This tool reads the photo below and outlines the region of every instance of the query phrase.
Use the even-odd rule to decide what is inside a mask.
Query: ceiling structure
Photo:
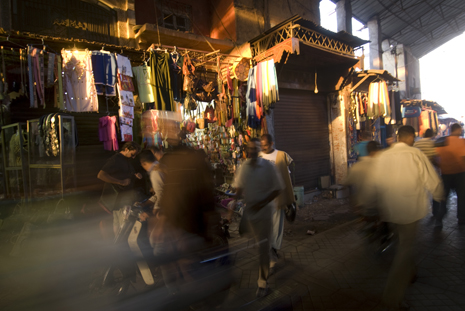
[[[414,56],[420,58],[440,46],[457,36],[461,34],[465,31],[465,0],[351,0],[352,12],[353,17],[366,25],[370,19],[378,17],[381,25],[382,40],[387,39],[394,40],[393,44],[397,43],[409,46]],[[339,0],[330,0],[335,4]]]

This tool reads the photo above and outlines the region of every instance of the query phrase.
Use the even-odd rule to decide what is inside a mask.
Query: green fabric
[[[162,110],[174,111],[173,98],[169,68],[169,53],[163,53],[151,52],[150,62],[151,72],[151,84],[153,88],[153,93],[155,101],[155,109]]]

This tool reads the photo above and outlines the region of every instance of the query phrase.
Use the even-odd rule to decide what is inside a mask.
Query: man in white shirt
[[[261,135],[261,150],[259,156],[269,161],[275,165],[277,171],[284,183],[285,188],[276,199],[273,203],[273,207],[272,220],[273,224],[272,229],[271,244],[272,250],[271,255],[270,270],[271,268],[270,274],[273,274],[278,259],[277,250],[281,249],[284,230],[285,209],[290,205],[294,203],[295,199],[289,170],[289,166],[293,161],[291,157],[286,152],[274,149],[274,145],[272,136],[268,134]]]
[[[391,223],[394,230],[397,234],[399,239],[398,249],[391,267],[383,297],[383,303],[388,306],[398,308],[402,302],[407,286],[415,276],[415,268],[413,256],[413,246],[416,236],[418,221],[425,217],[429,209],[429,192],[433,195],[434,200],[441,201],[443,196],[443,188],[441,180],[427,157],[418,149],[413,147],[415,136],[415,131],[413,127],[407,125],[398,129],[398,143],[381,153],[375,162],[371,181],[373,193],[376,197],[377,203],[380,208],[381,218],[385,221]]]
[[[269,275],[270,263],[270,240],[272,221],[272,202],[279,194],[284,187],[282,182],[273,164],[268,161],[258,157],[260,150],[260,140],[254,138],[248,143],[247,148],[249,159],[245,161],[237,171],[233,186],[236,188],[236,198],[242,197],[246,205],[244,209],[243,216],[248,223],[248,227],[259,245],[259,273],[257,297],[262,297],[268,294],[268,289],[267,280]]]
[[[159,167],[159,163],[153,152],[154,151],[145,150],[140,154],[139,159],[140,157],[141,166],[148,172],[150,179],[154,195],[147,200],[146,205],[153,205],[156,212],[160,208],[159,204],[163,191],[163,186],[164,184],[163,179],[163,175]]]

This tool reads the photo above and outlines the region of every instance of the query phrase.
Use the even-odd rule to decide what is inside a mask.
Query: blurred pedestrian
[[[439,170],[438,165],[436,158],[437,158],[437,153],[435,145],[434,138],[433,140],[434,133],[431,129],[427,129],[424,134],[422,139],[419,140],[414,143],[414,147],[420,149],[427,157],[436,169]],[[433,200],[432,207],[432,213],[435,218],[438,214],[441,207],[441,202],[436,202],[438,201]],[[435,225],[442,226],[442,220],[436,219]]]
[[[274,273],[275,266],[278,260],[278,255],[277,251],[281,249],[284,230],[285,209],[289,206],[295,203],[295,198],[290,175],[289,167],[293,161],[293,160],[286,152],[274,149],[274,143],[271,134],[265,134],[261,136],[261,151],[259,155],[260,157],[273,163],[276,167],[278,173],[284,183],[285,188],[283,190],[273,203],[272,216],[272,232],[270,244],[272,249],[270,261],[270,274]]]
[[[256,293],[257,297],[262,297],[268,294],[268,280],[270,268],[270,255],[271,249],[270,242],[272,226],[272,202],[280,193],[284,187],[283,183],[274,166],[270,161],[258,157],[260,151],[261,143],[259,139],[253,138],[248,142],[247,149],[249,157],[241,166],[237,171],[235,180],[233,185],[236,189],[236,200],[242,197],[246,205],[243,214],[243,221],[247,221],[248,227],[259,245],[259,269],[258,288]]]
[[[437,154],[434,143],[433,137],[434,133],[431,129],[427,129],[424,134],[422,139],[419,140],[415,142],[413,146],[421,150],[427,157],[434,166],[436,164],[435,159],[435,158]]]
[[[343,184],[352,187],[353,198],[352,203],[355,208],[364,216],[374,216],[378,214],[375,206],[372,206],[369,198],[367,198],[367,193],[366,189],[371,186],[368,182],[370,174],[373,174],[373,165],[375,161],[375,158],[380,149],[380,144],[375,141],[371,141],[366,145],[368,156],[363,157],[349,169],[347,177],[343,182]]]
[[[416,237],[418,221],[428,213],[429,205],[428,193],[432,193],[434,199],[442,201],[443,189],[441,181],[433,166],[424,154],[418,149],[413,147],[415,136],[415,129],[409,125],[398,128],[398,142],[380,154],[375,163],[370,181],[379,206],[382,220],[390,223],[399,240],[397,251],[390,270],[383,296],[383,303],[390,307],[399,308],[403,299],[407,287],[416,275],[413,252],[413,247]]]
[[[441,170],[441,176],[444,184],[445,192],[444,200],[441,204],[440,210],[436,215],[436,226],[442,226],[442,220],[447,211],[447,201],[451,190],[454,189],[457,195],[457,214],[458,224],[461,225],[465,224],[465,144],[465,140],[461,138],[462,134],[462,126],[456,123],[450,127],[451,135],[446,138],[444,146],[436,148],[439,158],[439,166]]]

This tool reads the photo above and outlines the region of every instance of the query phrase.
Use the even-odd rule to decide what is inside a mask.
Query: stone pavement
[[[235,254],[234,270],[237,281],[231,291],[224,310],[380,310],[379,304],[395,248],[389,249],[379,257],[374,254],[375,246],[368,243],[358,232],[361,223],[354,221],[346,224],[313,236],[306,236],[299,240],[284,240],[276,274],[270,277],[271,294],[263,298],[255,299],[255,292],[257,287],[258,269],[257,249],[252,246],[254,242],[241,238],[230,239],[232,249],[242,249]],[[448,213],[443,229],[434,228],[434,221],[429,215],[421,221],[418,237],[417,250],[418,281],[409,287],[405,300],[412,310],[465,310],[465,233],[465,226],[457,226],[455,208]]]

